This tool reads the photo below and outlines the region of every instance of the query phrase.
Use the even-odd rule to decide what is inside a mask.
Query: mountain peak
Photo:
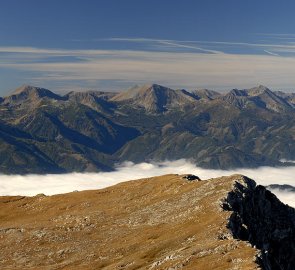
[[[229,92],[229,95],[240,96],[247,96],[247,92],[245,90],[233,89]]]
[[[27,84],[23,85],[14,90],[11,95],[16,95],[20,94],[24,92],[28,92],[33,91],[37,88],[36,87],[29,85],[25,85]]]
[[[146,84],[142,85],[136,85],[133,87],[127,90],[128,91],[121,92],[113,97],[112,101],[122,101],[134,99],[137,99],[151,92],[159,91],[164,92],[168,90],[169,92],[169,90],[173,91],[172,89],[156,84]]]
[[[146,84],[141,86],[136,86],[131,88],[125,92],[122,92],[113,97],[111,100],[117,102],[129,102],[135,106],[144,108],[147,111],[154,113],[165,112],[170,108],[175,107],[181,108],[183,105],[187,105],[193,103],[191,102],[196,100],[183,92],[174,90],[170,88],[161,85],[155,84]]]
[[[259,85],[259,86],[251,88],[248,90],[247,91],[250,96],[255,96],[265,93],[265,92],[272,93],[272,91],[267,87],[263,85]]]
[[[34,101],[41,99],[46,97],[51,99],[60,100],[62,99],[62,97],[50,91],[50,90],[29,85],[22,85],[22,86],[18,88],[10,95],[5,98],[4,103],[10,103],[8,104],[18,103],[16,104],[21,103],[27,100]]]
[[[220,94],[220,93],[215,91],[203,88],[199,89],[197,89],[192,91],[192,93],[197,99],[201,99],[212,100],[221,95]]]
[[[168,88],[164,86],[157,84],[153,83],[151,84],[146,84],[142,85],[143,88],[150,89],[150,88],[159,89]]]
[[[263,85],[259,85],[258,88],[260,89],[269,90],[269,88]]]

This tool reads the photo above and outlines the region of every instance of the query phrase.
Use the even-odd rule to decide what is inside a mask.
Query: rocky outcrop
[[[232,232],[235,238],[248,241],[254,246],[262,252],[258,257],[258,262],[263,269],[270,270],[279,269],[290,270],[295,269],[295,209],[288,206],[279,201],[275,195],[262,186],[258,185],[251,179],[244,177],[244,181],[236,182],[233,190],[228,195],[223,205],[224,210],[234,211],[230,217],[228,225]]]

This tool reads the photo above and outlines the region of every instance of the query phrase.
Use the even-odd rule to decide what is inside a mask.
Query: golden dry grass
[[[227,222],[230,212],[223,211],[220,206],[220,202],[232,188],[234,182],[243,178],[237,175],[196,182],[190,182],[177,175],[165,175],[165,176],[150,178],[122,183],[105,189],[91,191],[75,192],[67,194],[51,196],[19,197],[0,197],[0,269],[103,269],[107,270],[124,269],[167,269],[171,270],[182,269],[192,270],[205,269],[258,269],[254,259],[257,251],[245,242],[232,239],[226,227]]]

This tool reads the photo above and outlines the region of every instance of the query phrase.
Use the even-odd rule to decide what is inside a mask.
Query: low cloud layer
[[[284,184],[295,185],[295,167],[276,168],[268,167],[263,167],[256,169],[241,169],[224,171],[222,170],[210,170],[199,168],[188,161],[182,159],[177,161],[170,161],[159,163],[145,163],[135,164],[131,162],[126,162],[117,167],[116,171],[112,172],[98,173],[78,173],[60,174],[54,175],[50,174],[46,175],[28,175],[24,176],[18,175],[0,175],[0,195],[20,195],[33,196],[40,193],[50,195],[71,192],[77,190],[83,190],[98,189],[110,186],[125,181],[167,174],[193,174],[197,175],[202,179],[207,179],[217,177],[230,175],[238,173],[245,175],[253,179],[258,183],[266,186],[272,184]],[[273,191],[283,202],[295,207],[295,194],[291,192],[274,189]]]

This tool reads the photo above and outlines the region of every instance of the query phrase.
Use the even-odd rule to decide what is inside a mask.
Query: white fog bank
[[[0,196],[11,195],[20,195],[33,196],[40,193],[50,195],[71,192],[76,190],[80,191],[83,190],[98,189],[110,186],[125,181],[167,174],[193,174],[198,175],[201,179],[205,179],[235,174],[237,173],[245,175],[253,179],[258,183],[266,186],[272,184],[287,184],[295,186],[295,167],[282,167],[278,168],[270,167],[262,167],[255,169],[219,170],[211,170],[199,168],[187,160],[182,159],[175,161],[169,161],[158,163],[143,163],[135,164],[131,162],[126,162],[117,167],[115,172],[91,173],[48,174],[46,175],[0,175]],[[281,201],[295,207],[295,193],[275,189],[271,191],[276,194]]]

